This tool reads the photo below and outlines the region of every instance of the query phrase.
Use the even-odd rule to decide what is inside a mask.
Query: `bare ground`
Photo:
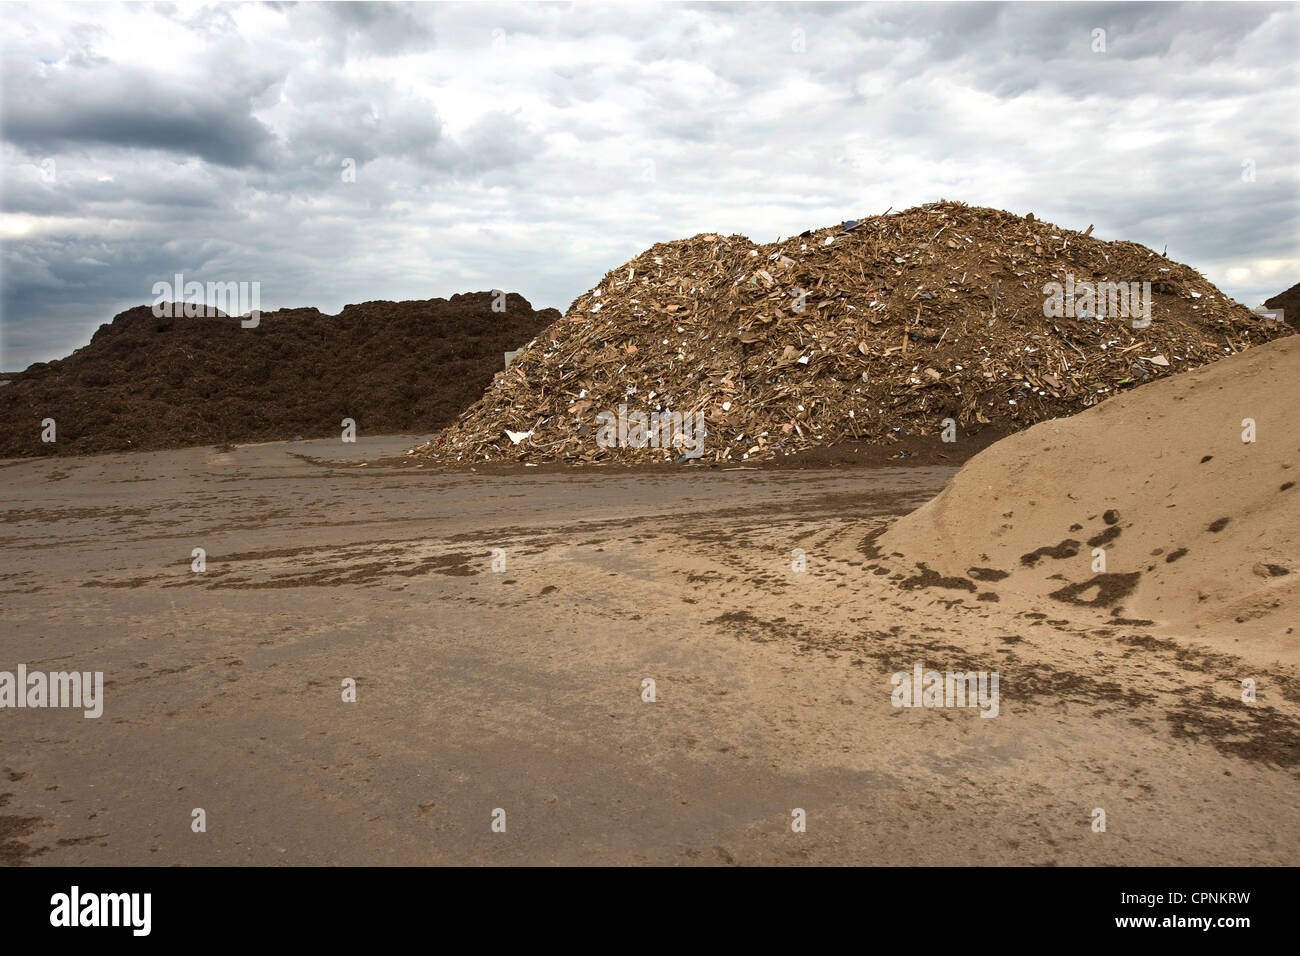
[[[0,587],[4,623],[0,670],[103,670],[107,703],[98,721],[71,710],[0,710],[0,863],[41,865],[587,863],[738,864],[1288,864],[1300,848],[1300,682],[1280,665],[1221,654],[1063,604],[1036,608],[986,582],[978,594],[922,579],[905,588],[871,569],[870,535],[938,492],[954,469],[919,465],[816,471],[683,471],[679,473],[458,475],[371,464],[412,444],[401,437],[252,446],[0,463],[6,495]],[[890,674],[920,665],[939,670],[999,671],[1000,711],[892,708]],[[1240,701],[1242,678],[1257,680],[1259,701]],[[206,810],[207,833],[191,832],[192,809]],[[341,681],[357,680],[357,703],[342,702]],[[194,547],[207,550],[207,571],[190,571]],[[791,831],[793,809],[807,811],[807,833]],[[1093,808],[1107,811],[1106,833],[1092,832]],[[656,681],[656,702],[642,702],[642,679]],[[792,549],[805,549],[807,572],[792,570]],[[491,831],[494,809],[506,810],[506,833]],[[507,569],[490,570],[499,547]]]

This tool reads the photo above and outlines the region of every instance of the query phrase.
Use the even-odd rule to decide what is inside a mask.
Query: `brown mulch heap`
[[[680,448],[598,447],[598,412],[704,412],[707,423],[703,462],[771,459],[846,441],[880,443],[939,434],[944,418],[956,419],[959,437],[990,428],[1004,432],[1075,412],[1153,379],[1192,369],[1290,332],[1224,296],[1199,273],[1132,242],[1111,242],[1008,212],[944,201],[813,231],[772,244],[756,245],[744,237],[707,234],[656,246],[609,273],[532,343],[453,426],[414,454],[442,461],[589,462],[681,460]],[[1045,282],[1066,282],[1067,272],[1077,281],[1152,282],[1150,328],[1134,331],[1126,318],[1044,317]],[[802,313],[794,296],[805,289]]]
[[[481,292],[423,301],[376,301],[347,306],[337,315],[326,315],[313,308],[262,313],[258,327],[242,328],[238,318],[155,318],[149,305],[132,308],[97,330],[90,344],[63,360],[35,364],[0,388],[0,458],[339,436],[343,418],[355,419],[357,433],[431,432],[447,424],[475,400],[503,366],[505,352],[519,347],[561,316],[555,308],[536,311],[518,294],[507,295],[504,312],[492,312],[493,294]],[[56,443],[41,442],[41,421],[47,417],[56,420]]]
[[[1265,309],[1283,309],[1283,320],[1293,327],[1300,324],[1300,282],[1287,290],[1264,301]]]

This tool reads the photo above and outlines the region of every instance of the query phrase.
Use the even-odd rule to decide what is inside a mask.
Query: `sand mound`
[[[505,351],[516,349],[560,315],[556,309],[536,311],[520,295],[508,295],[504,312],[492,312],[493,294],[484,292],[423,301],[376,301],[347,306],[337,315],[325,315],[312,308],[263,313],[256,328],[242,328],[236,318],[155,318],[149,305],[130,309],[96,331],[90,344],[63,360],[33,365],[0,389],[0,457],[166,448],[208,443],[268,441],[338,435],[342,418],[354,418],[359,433],[429,432],[449,423],[476,398],[503,364]],[[57,442],[41,442],[41,421],[55,419]]]
[[[1045,422],[1003,440],[971,459],[940,495],[890,528],[874,545],[892,566],[915,565],[917,571],[900,577],[905,586],[935,585],[969,592],[969,598],[1012,592],[1030,596],[1048,617],[1089,606],[1116,624],[1145,618],[1231,653],[1255,652],[1294,663],[1300,653],[1300,493],[1300,425],[1291,412],[1300,396],[1300,340],[1293,336],[1205,368],[1150,385],[1067,419]],[[1243,419],[1255,420],[1255,442],[1243,442]],[[1094,548],[1104,549],[1105,571],[1094,571]]]
[[[1194,368],[1291,330],[1267,327],[1252,311],[1226,298],[1198,273],[1131,242],[1103,242],[1089,235],[995,210],[941,202],[814,231],[768,246],[710,234],[656,246],[606,275],[598,287],[578,298],[438,441],[419,450],[423,456],[455,460],[597,461],[677,458],[679,449],[602,447],[596,416],[627,406],[629,413],[703,413],[708,426],[705,460],[776,457],[846,441],[889,442],[906,435],[936,434],[945,418],[953,417],[968,436],[988,426],[1003,433],[1084,408],[1151,379]],[[1152,321],[1146,329],[1133,329],[1116,302],[1088,301],[1080,285],[1064,316],[1044,316],[1044,285],[1052,281],[1072,290],[1081,282],[1151,283]]]

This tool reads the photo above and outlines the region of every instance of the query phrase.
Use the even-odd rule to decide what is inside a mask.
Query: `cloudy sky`
[[[813,227],[944,198],[1007,209],[1163,249],[1250,306],[1300,280],[1300,90],[1297,74],[1298,8],[1288,4],[519,4],[60,4],[0,5],[3,147],[0,369],[67,355],[120,310],[153,300],[152,285],[177,273],[203,281],[260,281],[263,308],[310,305],[333,313],[350,301],[421,298],[499,287],[561,310],[614,267],[654,243],[714,230],[768,241]]]

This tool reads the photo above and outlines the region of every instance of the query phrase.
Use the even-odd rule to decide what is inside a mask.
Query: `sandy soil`
[[[1189,637],[1206,648],[1292,668],[1300,666],[1300,424],[1289,411],[1300,399],[1300,337],[1290,337],[1127,393],[1071,417],[1044,422],[1002,440],[970,460],[943,492],[880,536],[880,550],[974,592],[975,582],[958,580],[974,567],[997,571],[1001,594],[1013,591],[1056,606],[1067,603],[1113,617],[1148,620],[1161,626],[1160,636]]]
[[[0,668],[103,670],[107,703],[98,721],[69,710],[0,710],[0,860],[38,865],[403,863],[1244,864],[1294,863],[1300,844],[1300,707],[1284,665],[1202,650],[1141,625],[1106,624],[1068,606],[1039,607],[989,581],[980,595],[917,583],[907,589],[868,569],[871,533],[938,493],[954,468],[912,464],[864,469],[552,475],[453,475],[355,463],[397,454],[416,439],[399,437],[130,454],[0,464],[6,496],[0,587],[4,626]],[[893,708],[890,675],[914,667],[998,670],[1001,708],[993,720],[970,708]],[[1261,688],[1253,706],[1235,699],[1247,675]],[[190,571],[192,548],[207,549],[207,571]],[[342,702],[341,681],[356,678],[358,702]],[[191,832],[191,811],[206,810],[207,833]],[[807,811],[807,832],[792,832],[792,809]],[[491,831],[493,809],[506,810],[506,833]],[[792,549],[806,550],[806,573],[792,570]],[[656,702],[642,701],[642,679],[656,681]],[[1093,808],[1106,810],[1106,832],[1093,832]],[[505,549],[506,571],[490,570],[495,548]]]

